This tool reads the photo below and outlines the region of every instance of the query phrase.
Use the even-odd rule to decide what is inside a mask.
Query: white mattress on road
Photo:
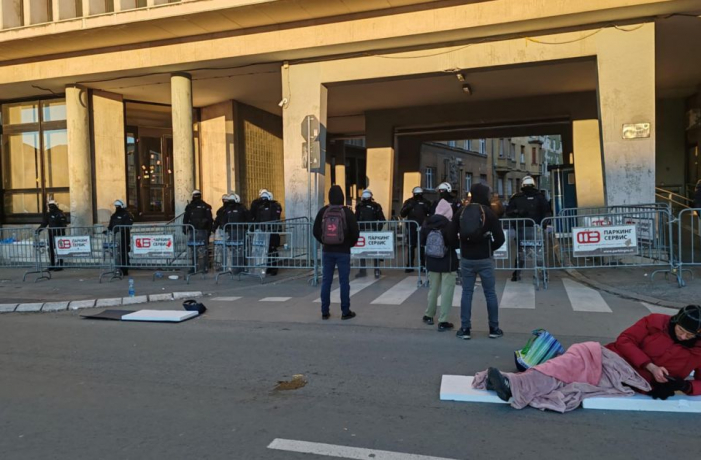
[[[198,312],[194,311],[172,310],[140,310],[123,316],[121,317],[122,321],[137,321],[160,322],[180,322],[189,319],[198,315]]]
[[[440,399],[446,401],[477,402],[506,404],[506,402],[501,400],[493,391],[473,389],[472,384],[474,376],[443,375],[440,390]]]

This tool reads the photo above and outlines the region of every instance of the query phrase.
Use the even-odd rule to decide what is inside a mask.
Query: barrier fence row
[[[323,269],[322,247],[313,236],[313,224],[306,217],[266,223],[229,223],[214,233],[181,224],[118,226],[107,232],[103,226],[37,230],[28,227],[0,228],[0,267],[26,269],[23,280],[30,274],[37,274],[36,280],[51,279],[51,271],[67,269],[100,269],[100,280],[121,278],[129,270],[151,270],[155,279],[167,271],[187,271],[183,278],[188,282],[192,274],[203,274],[212,269],[218,283],[221,277],[255,276],[262,279],[282,269],[308,271],[311,284],[317,284]],[[536,287],[547,287],[549,270],[624,267],[654,267],[653,277],[659,273],[675,276],[680,287],[686,285],[685,274],[693,277],[690,267],[701,265],[701,226],[698,209],[685,209],[674,219],[668,205],[655,203],[640,205],[566,209],[557,216],[544,219],[540,224],[529,218],[500,219],[507,241],[494,251],[495,269],[514,271],[513,277],[531,276]],[[386,270],[402,270],[416,273],[418,285],[426,285],[424,244],[419,223],[412,221],[359,222],[360,239],[351,252],[351,269],[359,270],[356,276],[380,276]]]

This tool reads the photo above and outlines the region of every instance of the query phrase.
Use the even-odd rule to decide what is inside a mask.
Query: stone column
[[[183,213],[193,190],[195,186],[195,168],[193,122],[192,84],[190,75],[185,73],[174,73],[171,77],[171,96],[172,112],[174,183],[175,205],[175,212],[176,216]],[[211,203],[214,197],[202,196]]]
[[[607,206],[655,202],[655,133],[656,129],[655,108],[655,25],[649,22],[638,29],[633,26],[626,26],[632,31],[622,32],[613,28],[605,29],[595,37],[597,42],[598,88],[606,198]],[[650,135],[646,138],[625,139],[623,135],[623,124],[650,123]]]
[[[383,116],[381,112],[367,112],[365,117],[366,131],[367,159],[366,174],[368,182],[366,186],[372,190],[375,201],[381,205],[386,216],[392,216],[393,181],[395,171],[394,162],[395,151],[394,146],[394,135],[393,126],[386,121],[387,117]]]
[[[71,226],[93,226],[93,201],[92,168],[90,142],[90,132],[88,102],[88,89],[75,85],[66,87],[67,136],[68,150]]]
[[[591,120],[575,120],[572,125],[573,135],[573,146],[577,202],[578,207],[597,207],[605,205],[605,200],[599,124],[597,119]]]
[[[287,101],[283,108],[283,113],[285,192],[285,218],[291,218],[307,216],[315,217],[318,210],[326,202],[324,196],[326,175],[322,173],[317,175],[317,193],[315,194],[314,174],[310,184],[308,171],[304,162],[303,147],[302,123],[307,115],[314,115],[319,121],[322,133],[326,131],[327,117],[327,88],[322,84],[319,63],[283,67],[282,71],[283,87],[283,93]],[[308,188],[311,184],[312,193],[311,208],[308,197]],[[322,134],[322,149],[325,149],[324,141],[326,136]]]

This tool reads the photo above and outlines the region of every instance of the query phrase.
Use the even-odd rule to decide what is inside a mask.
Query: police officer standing
[[[366,231],[379,231],[383,226],[382,222],[386,221],[381,205],[374,201],[372,191],[366,188],[361,195],[361,200],[356,206],[356,210],[355,214],[361,232]],[[361,258],[361,268],[355,278],[365,277],[367,275],[366,270],[366,260]],[[373,260],[375,268],[374,273],[375,278],[379,279],[381,275],[379,267],[379,261],[377,258]],[[363,224],[363,222],[376,222],[371,224]]]
[[[400,216],[410,221],[414,221],[418,223],[418,227],[414,228],[413,226],[409,227],[407,231],[408,235],[408,248],[407,263],[413,264],[414,259],[417,246],[419,246],[419,240],[418,236],[419,230],[432,209],[432,203],[423,197],[423,189],[420,187],[415,187],[412,191],[412,197],[405,201],[400,211]],[[423,262],[423,246],[420,250],[420,258]],[[413,269],[409,268],[405,270],[408,273],[413,272]]]
[[[189,224],[194,228],[194,236],[188,235],[188,243],[195,242],[195,260],[199,260],[197,248],[204,247],[203,256],[203,271],[207,273],[209,265],[209,238],[212,230],[213,220],[211,206],[202,200],[202,195],[200,190],[194,190],[192,193],[192,200],[186,207],[183,219],[183,224],[185,225],[184,232],[187,233],[190,229]],[[196,271],[192,268],[189,273],[193,273]]]
[[[226,234],[225,239],[226,243],[224,249],[228,251],[230,247],[233,247],[233,271],[238,274],[243,268],[245,261],[243,255],[243,249],[245,237],[245,223],[251,222],[250,214],[245,205],[241,203],[240,196],[232,191],[227,197],[226,203],[221,212],[217,211],[217,216],[214,222],[213,231],[222,228]],[[227,225],[228,224],[237,224],[235,225]]]
[[[130,228],[124,228],[133,226],[134,219],[133,216],[127,209],[123,201],[118,199],[114,202],[115,212],[111,215],[107,231],[113,232],[115,242],[117,246],[119,256],[118,265],[123,275],[128,275],[128,267],[129,263],[128,254],[131,248]]]
[[[216,212],[215,218],[215,222],[224,211],[229,201],[230,197],[230,193],[228,193],[222,195],[222,205]],[[212,230],[216,232],[216,227]]]
[[[517,269],[513,272],[511,280],[516,281],[521,280],[520,270],[525,264],[525,249],[520,242],[525,241],[535,241],[536,233],[533,222],[539,227],[543,219],[552,215],[548,201],[536,188],[535,180],[530,176],[526,176],[522,179],[521,186],[521,191],[513,195],[510,200],[506,212],[506,216],[511,218],[532,219],[517,222],[517,244],[518,248],[517,259]]]
[[[455,196],[454,197],[451,184],[447,182],[443,182],[438,186],[437,190],[439,194],[439,199],[434,202],[432,206],[430,211],[430,215],[435,215],[436,208],[441,199],[444,200],[450,204],[455,216],[459,211],[462,206],[462,201]]]
[[[55,236],[64,236],[67,225],[67,219],[64,213],[59,209],[58,204],[55,200],[51,199],[48,203],[48,212],[44,213],[42,222],[36,232],[37,234],[43,229],[48,227],[48,250],[50,259],[51,271],[58,271],[62,270],[63,260],[58,260],[58,268],[56,265],[55,242]]]
[[[259,198],[253,201],[251,205],[251,215],[253,223],[262,224],[268,222],[275,222],[281,220],[282,207],[278,202],[273,199],[273,194],[266,189],[262,189],[259,194]],[[266,269],[266,273],[273,276],[277,275],[278,271],[278,255],[277,250],[281,241],[279,233],[273,233],[274,228],[278,225],[267,224],[269,225],[259,225],[260,230],[266,232],[270,232],[270,237],[268,253],[268,258],[273,268]]]

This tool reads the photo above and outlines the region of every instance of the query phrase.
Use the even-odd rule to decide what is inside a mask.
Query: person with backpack
[[[419,241],[418,233],[425,220],[430,214],[432,203],[423,197],[424,190],[420,187],[415,187],[412,191],[412,197],[405,201],[400,211],[400,216],[406,220],[416,222],[419,226],[408,225],[407,228],[408,251],[407,256],[407,264],[412,267]],[[419,254],[421,264],[423,264],[424,258],[423,248],[421,246]],[[415,270],[411,268],[408,268],[404,271],[409,274]]]
[[[234,267],[233,272],[238,273],[242,270],[245,262],[243,251],[246,230],[245,223],[250,222],[250,215],[248,210],[245,205],[241,203],[240,195],[232,192],[227,197],[226,204],[216,218],[214,222],[213,231],[222,228],[226,234],[224,247],[226,251],[233,247],[233,256],[232,260]]]
[[[381,230],[384,224],[382,222],[386,221],[381,205],[374,201],[372,191],[366,188],[361,195],[361,200],[356,206],[356,211],[355,215],[361,231],[369,231],[376,232]],[[366,277],[366,267],[366,259],[360,259],[361,268],[355,278]],[[381,273],[379,266],[379,260],[374,258],[374,275],[376,279],[380,279]],[[374,222],[371,224],[363,224],[366,222]]]
[[[320,209],[315,219],[313,227],[313,236],[323,245],[322,254],[322,263],[323,267],[321,293],[321,304],[322,320],[330,319],[330,296],[335,267],[338,266],[342,316],[342,320],[347,320],[355,317],[356,313],[350,310],[350,280],[351,248],[356,245],[359,237],[359,229],[357,221],[352,211],[344,205],[344,195],[340,186],[334,184],[328,193],[329,204]]]
[[[516,242],[518,249],[516,257],[516,268],[512,275],[511,281],[515,282],[521,280],[520,270],[525,266],[526,254],[526,247],[521,244],[522,241],[532,241],[536,239],[536,229],[533,222],[539,227],[543,219],[552,215],[550,206],[547,200],[538,190],[535,186],[535,180],[530,176],[525,176],[521,183],[521,191],[513,195],[509,201],[506,211],[506,217],[531,220],[517,221],[517,240]]]
[[[493,252],[504,244],[505,237],[500,223],[490,206],[489,195],[489,187],[482,184],[476,184],[471,187],[472,200],[470,205],[466,206],[454,216],[453,220],[456,225],[454,231],[459,233],[461,258],[460,267],[463,288],[461,302],[461,328],[457,331],[456,336],[461,339],[467,340],[471,339],[471,314],[473,293],[477,274],[480,278],[487,304],[490,338],[499,338],[503,336],[503,331],[499,328],[498,311],[498,302],[495,286],[496,282]]]
[[[55,237],[65,235],[65,229],[67,226],[67,217],[59,207],[57,202],[52,199],[48,201],[48,212],[44,213],[42,222],[36,231],[38,235],[41,231],[41,230],[48,227],[48,249],[51,268],[48,270],[55,271],[62,271],[63,260],[59,260],[57,267],[55,244]]]
[[[188,243],[194,243],[193,251],[195,251],[195,260],[200,258],[196,256],[200,253],[196,248],[204,246],[203,255],[203,271],[207,273],[209,265],[209,239],[212,229],[213,221],[211,205],[202,200],[202,192],[195,189],[192,193],[192,198],[186,207],[183,219],[184,231],[188,236]],[[190,224],[194,230],[194,234],[189,236]],[[194,274],[194,268],[189,271]]]
[[[280,234],[274,231],[280,226],[269,222],[277,222],[281,221],[282,207],[279,202],[273,199],[273,194],[266,189],[262,189],[258,198],[251,203],[250,211],[251,217],[253,222],[260,225],[255,226],[261,231],[270,233],[268,253],[268,260],[272,267],[266,270],[266,274],[274,276],[278,274],[278,254],[277,250],[281,242]]]
[[[133,215],[127,209],[123,201],[118,199],[114,202],[115,212],[111,215],[107,230],[103,233],[109,232],[113,232],[114,238],[117,246],[119,257],[118,265],[121,266],[120,270],[123,275],[127,277],[129,261],[128,255],[131,248],[131,238],[130,229],[134,222]]]
[[[439,200],[435,214],[428,218],[422,226],[420,236],[421,245],[425,247],[426,266],[429,280],[428,306],[423,317],[423,322],[429,325],[433,325],[437,307],[437,300],[439,293],[441,297],[441,305],[438,326],[438,331],[443,332],[451,329],[455,326],[448,321],[452,305],[453,296],[456,283],[456,275],[458,268],[458,258],[455,250],[460,246],[453,220],[453,212],[450,204],[444,200]]]
[[[456,197],[453,193],[452,185],[447,182],[442,182],[437,188],[439,195],[439,200],[433,203],[429,213],[431,215],[435,214],[437,206],[440,200],[444,200],[450,204],[454,215],[458,213],[461,208],[463,204],[461,200]]]

